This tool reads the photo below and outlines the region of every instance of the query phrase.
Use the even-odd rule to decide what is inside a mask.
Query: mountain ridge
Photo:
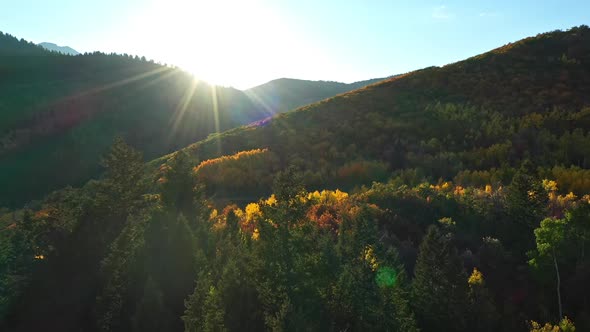
[[[77,55],[81,53],[72,48],[68,46],[61,46],[54,43],[46,42],[42,42],[38,44],[38,45],[48,50],[68,55]]]
[[[343,93],[386,79],[387,78],[378,78],[350,83],[346,83],[331,81],[315,81],[287,78],[279,78],[243,91],[248,95],[258,100],[266,107],[273,110],[273,113],[280,113],[333,96]]]

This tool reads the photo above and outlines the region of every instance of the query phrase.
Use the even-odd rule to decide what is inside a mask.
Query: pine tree
[[[97,320],[97,328],[102,331],[116,331],[127,328],[129,322],[129,318],[122,315],[123,307],[128,305],[127,301],[131,301],[128,296],[130,287],[132,288],[133,277],[143,273],[143,267],[137,256],[144,250],[144,240],[143,236],[148,213],[135,215],[130,217],[125,228],[113,243],[107,256],[101,263],[100,274],[100,287],[96,299],[95,308],[95,312]]]
[[[278,173],[277,174],[274,179],[273,186],[273,192],[279,202],[290,202],[295,199],[304,192],[303,179],[294,166],[290,166],[283,171]]]
[[[535,177],[535,171],[530,161],[525,160],[518,171],[514,176],[508,190],[506,198],[507,211],[511,219],[512,225],[507,231],[505,235],[522,254],[534,246],[534,237],[532,232],[539,224],[546,214],[548,197],[541,181]]]
[[[441,234],[436,226],[430,226],[420,246],[414,273],[415,275],[412,285],[412,297],[414,310],[420,327],[426,331],[435,331],[442,327],[449,331],[464,331],[466,327],[465,316],[467,312],[467,281],[461,261],[449,238]]]
[[[160,187],[162,204],[166,209],[175,210],[182,213],[190,219],[198,217],[196,209],[201,201],[195,201],[201,199],[200,194],[200,189],[197,185],[196,179],[193,173],[193,168],[194,164],[188,154],[183,151],[178,151],[168,163],[165,175],[165,180]]]
[[[212,286],[209,291],[205,300],[204,307],[203,332],[221,332],[226,331],[224,320],[225,313],[223,307],[220,295],[216,288]]]
[[[104,203],[103,207],[113,215],[119,215],[126,216],[130,209],[146,190],[145,180],[143,182],[144,172],[143,160],[141,152],[135,150],[124,142],[122,138],[117,137],[114,142],[109,153],[102,158],[101,164],[105,169],[104,179],[101,183],[97,199],[97,203]]]
[[[411,291],[407,276],[403,265],[399,260],[398,252],[395,248],[391,247],[386,252],[384,256],[386,257],[382,267],[377,272],[377,276],[376,280],[378,285],[382,291],[386,291],[391,296],[386,298],[389,303],[384,307],[388,308],[384,314],[385,318],[393,316],[393,321],[391,330],[413,332],[419,332],[418,324],[413,310],[410,303],[411,297]]]
[[[168,331],[168,326],[166,326],[168,315],[164,307],[163,299],[163,295],[154,280],[151,277],[147,279],[142,297],[138,303],[133,318],[133,331],[142,332],[161,332]]]
[[[299,242],[294,236],[293,231],[296,225],[303,220],[306,212],[303,186],[300,178],[293,168],[289,167],[285,172],[280,172],[275,178],[273,189],[276,197],[276,205],[260,204],[262,212],[265,218],[258,223],[260,237],[253,245],[252,269],[256,279],[256,288],[263,310],[264,320],[267,328],[274,330],[290,329],[296,325],[304,323],[294,318],[294,310],[298,310],[297,296],[293,293],[298,292],[298,273],[295,260],[300,253],[298,249]]]
[[[415,315],[411,307],[409,300],[410,295],[408,291],[405,289],[403,284],[401,284],[400,276],[398,274],[398,285],[394,288],[393,293],[393,306],[395,314],[395,325],[398,331],[415,332],[419,332],[418,324],[416,320]]]
[[[171,313],[176,317],[180,317],[185,308],[184,301],[194,288],[194,277],[197,273],[197,269],[195,256],[196,250],[192,232],[188,226],[186,219],[181,215],[177,216],[173,213],[168,213],[163,210],[154,214],[148,224],[145,234],[145,244],[146,272],[154,278],[163,293],[163,299]],[[169,325],[180,328],[181,320],[174,319]]]
[[[185,302],[185,309],[184,314],[181,318],[184,323],[185,331],[190,332],[197,332],[202,330],[205,310],[205,302],[208,296],[208,292],[212,286],[210,276],[207,272],[203,271],[196,275],[195,287],[192,293]]]

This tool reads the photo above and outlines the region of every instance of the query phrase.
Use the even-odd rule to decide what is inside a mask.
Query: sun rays
[[[296,76],[299,72],[309,69],[309,65],[302,67],[304,63],[310,63],[322,56],[299,33],[294,23],[288,20],[272,2],[265,0],[244,0],[240,1],[228,0],[205,1],[195,0],[153,0],[151,5],[141,9],[129,20],[128,29],[122,33],[121,40],[125,39],[127,43],[121,47],[160,61],[173,64],[192,73],[199,79],[214,84],[244,89],[285,75],[285,69],[292,72],[291,76]]]
[[[176,109],[171,114],[171,127],[168,136],[168,140],[173,141],[181,130],[180,127],[184,126],[183,130],[192,130],[198,128],[201,121],[213,121],[214,131],[212,134],[217,134],[221,132],[219,98],[217,91],[218,87],[214,85],[210,85],[206,83],[193,78],[187,86],[182,98],[178,102]],[[197,94],[206,94],[205,99],[209,99],[210,103],[203,103],[204,100],[196,97]],[[219,141],[218,152],[221,153],[221,146]]]
[[[187,111],[188,107],[191,102],[196,90],[196,88],[199,82],[196,80],[192,80],[190,84],[187,88],[184,95],[180,101],[177,107],[171,120],[173,121],[172,127],[172,131],[168,134],[172,135],[176,132],[181,121],[182,121],[186,111]]]

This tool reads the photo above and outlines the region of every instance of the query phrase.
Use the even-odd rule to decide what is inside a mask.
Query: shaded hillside
[[[247,95],[251,96],[275,112],[283,112],[318,101],[374,83],[384,80],[386,78],[380,78],[356,82],[348,84],[339,82],[325,81],[313,81],[285,78],[280,78],[244,91]]]
[[[98,174],[98,156],[104,153],[115,135],[120,135],[142,151],[147,158],[153,158],[204,138],[209,134],[266,118],[279,110],[261,102],[254,96],[232,88],[216,87],[194,80],[192,76],[177,69],[160,65],[135,56],[96,53],[72,56],[47,51],[38,46],[8,35],[0,35],[0,59],[0,184],[0,206],[21,204],[65,185],[78,185]],[[299,97],[301,106],[311,99],[304,94]],[[291,98],[291,103],[296,103],[297,98]]]
[[[104,152],[115,135],[121,135],[152,157],[171,151],[218,130],[223,130],[269,116],[267,112],[254,105],[241,91],[228,88],[215,88],[203,83],[195,83],[191,76],[178,70],[129,57],[96,53],[71,57],[63,55],[4,57],[0,60],[0,70],[3,74],[0,80],[0,112],[2,119],[0,123],[0,181],[4,184],[0,192],[0,205],[19,203],[39,197],[51,190],[69,184],[79,184],[97,174],[98,156]]]
[[[470,174],[477,171],[498,183],[509,181],[511,170],[527,157],[537,165],[548,168],[558,165],[590,168],[590,108],[590,28],[584,26],[565,31],[559,31],[538,35],[441,68],[433,67],[406,74],[275,117],[270,120],[210,137],[187,148],[199,161],[253,149],[267,149],[277,164],[269,168],[279,169],[292,163],[304,171],[307,184],[313,187],[348,184],[370,183],[372,170],[385,168],[391,171],[408,169],[433,179],[470,179]]]

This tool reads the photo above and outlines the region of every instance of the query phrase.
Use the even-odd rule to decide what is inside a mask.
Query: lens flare
[[[398,274],[396,270],[390,267],[380,267],[377,272],[376,277],[376,283],[381,287],[392,287],[396,284],[397,280],[397,274]]]

